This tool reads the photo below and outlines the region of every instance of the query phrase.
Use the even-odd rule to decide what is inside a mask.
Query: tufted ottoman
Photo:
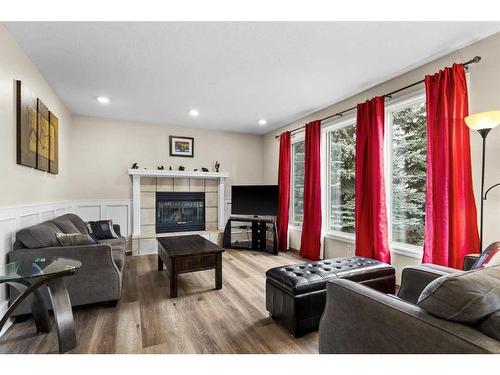
[[[386,293],[395,294],[395,269],[389,265],[372,259],[356,256],[330,259],[321,261],[309,262],[273,268],[266,272],[266,307],[272,318],[280,322],[290,330],[295,337],[299,337],[307,333],[318,329],[320,319],[324,310],[326,297],[326,282],[333,278],[340,278],[352,280]]]

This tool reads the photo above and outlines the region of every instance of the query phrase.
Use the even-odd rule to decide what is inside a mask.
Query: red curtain
[[[303,206],[303,217],[300,255],[305,258],[311,260],[320,260],[321,236],[321,181],[320,158],[321,136],[321,121],[314,121],[306,125],[305,136],[305,164],[304,183]]]
[[[355,172],[355,231],[356,255],[375,259],[390,264],[390,252],[388,244],[388,230],[385,189],[383,148],[384,144],[384,97],[377,97],[357,106]]]
[[[291,135],[289,131],[283,132],[280,137],[279,158],[278,183],[279,195],[279,209],[277,222],[278,232],[278,248],[282,251],[287,251],[288,247],[288,233],[289,215],[290,193],[290,178],[291,156]]]
[[[460,64],[454,64],[452,68],[447,68],[434,75],[425,77],[427,116],[427,137],[428,141],[427,164],[426,212],[423,262],[432,263],[461,269],[464,256],[468,253],[479,252],[479,237],[477,227],[477,212],[474,198],[471,167],[470,134],[464,120],[468,113],[468,97],[464,67]]]

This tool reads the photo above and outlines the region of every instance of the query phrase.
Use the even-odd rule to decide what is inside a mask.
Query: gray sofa
[[[126,239],[122,237],[112,239],[100,240],[97,244],[74,246],[58,246],[55,233],[89,233],[86,223],[79,217],[73,214],[67,214],[51,220],[23,229],[16,233],[16,239],[13,250],[8,255],[8,261],[12,262],[46,256],[57,256],[74,259],[81,261],[82,266],[74,276],[64,278],[71,300],[72,306],[76,306],[102,302],[106,302],[113,307],[120,298],[122,287],[122,273],[124,265],[126,245]],[[15,316],[25,315],[31,312],[29,305],[26,301],[16,309]],[[19,293],[14,288],[9,288],[11,303]],[[51,306],[47,290],[41,290],[42,294],[48,306]],[[120,233],[119,226],[114,226],[116,234]]]
[[[480,325],[467,325],[440,318],[427,312],[415,304],[425,287],[432,281],[442,276],[460,271],[444,267],[426,264],[404,268],[402,275],[401,287],[398,296],[384,294],[370,288],[348,280],[334,279],[327,283],[327,303],[320,323],[319,338],[319,353],[482,353],[500,353],[500,341],[482,332]],[[498,322],[500,318],[500,310],[488,316]]]

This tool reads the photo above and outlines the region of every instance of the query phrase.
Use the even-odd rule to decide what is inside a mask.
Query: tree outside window
[[[426,160],[427,146],[426,111],[425,102],[422,100],[391,112],[390,116],[392,129],[392,241],[402,243],[419,246],[423,246],[425,215]]]
[[[292,166],[293,164],[292,175],[292,225],[298,226],[302,226],[303,214],[303,201],[304,179],[304,155],[305,151],[304,141],[300,141],[292,145]]]
[[[355,175],[355,123],[350,125],[328,132],[329,152],[329,181],[330,185],[329,210],[329,224],[330,230],[339,232],[354,233],[354,207],[355,183],[354,179]]]

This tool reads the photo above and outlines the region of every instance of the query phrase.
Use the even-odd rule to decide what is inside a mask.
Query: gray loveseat
[[[97,244],[74,246],[59,246],[56,237],[56,233],[89,233],[86,223],[78,216],[73,214],[67,214],[53,219],[21,230],[16,233],[16,240],[13,251],[8,254],[8,261],[12,262],[46,256],[57,256],[74,259],[81,261],[82,266],[74,276],[64,278],[71,300],[72,306],[76,306],[102,302],[106,302],[112,306],[120,299],[122,286],[122,273],[124,264],[126,245],[126,239],[122,237],[112,239],[100,240]],[[18,316],[31,313],[29,305],[26,301],[19,306],[14,315]],[[47,290],[41,290],[42,294],[48,306],[51,306]],[[18,293],[14,288],[10,288],[10,301],[14,300]],[[119,233],[119,226],[114,226],[115,232]]]
[[[435,279],[460,271],[445,267],[424,264],[408,267],[403,270],[400,290],[398,296],[384,294],[367,287],[348,280],[334,279],[327,283],[327,302],[320,324],[319,353],[414,353],[418,354],[429,353],[500,353],[500,341],[484,333],[483,324],[468,325],[440,318],[427,312],[415,304],[425,287]],[[495,333],[499,326],[500,310],[485,319],[490,319],[488,325],[493,322]]]

